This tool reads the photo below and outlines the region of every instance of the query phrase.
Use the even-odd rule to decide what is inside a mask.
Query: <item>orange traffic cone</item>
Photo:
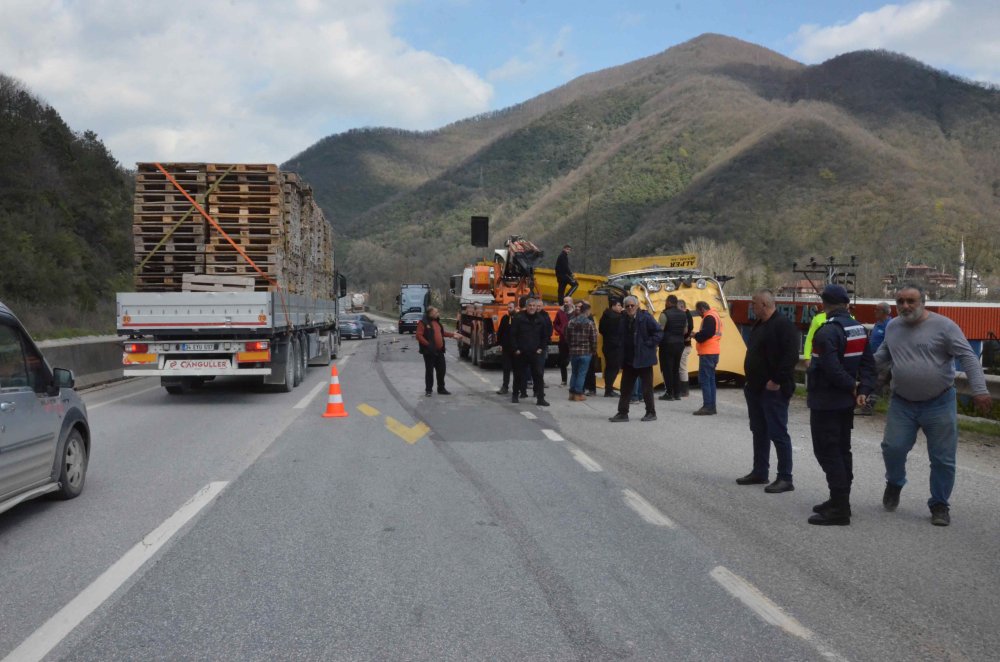
[[[322,417],[347,417],[348,413],[345,409],[342,397],[337,369],[334,364],[331,368],[331,374],[328,395],[328,402],[326,410]]]

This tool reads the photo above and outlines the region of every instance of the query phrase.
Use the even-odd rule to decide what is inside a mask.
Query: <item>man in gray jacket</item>
[[[887,511],[896,511],[902,487],[906,484],[905,464],[908,453],[915,443],[918,429],[924,431],[931,465],[929,506],[932,524],[945,527],[950,523],[949,500],[955,481],[955,468],[958,437],[956,394],[954,386],[955,360],[959,361],[971,387],[975,408],[983,414],[991,411],[992,405],[981,364],[958,326],[952,320],[925,309],[925,293],[919,285],[905,284],[896,291],[897,316],[886,328],[884,341],[874,356],[880,374],[891,367],[891,398],[881,447],[886,468],[886,486],[882,504]]]

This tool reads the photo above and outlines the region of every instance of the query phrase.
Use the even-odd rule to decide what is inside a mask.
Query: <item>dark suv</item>
[[[0,301],[0,513],[29,499],[51,493],[62,500],[77,497],[83,489],[90,453],[91,436],[85,405],[74,389],[74,380],[71,372],[63,369],[51,369],[33,341],[9,308]]]

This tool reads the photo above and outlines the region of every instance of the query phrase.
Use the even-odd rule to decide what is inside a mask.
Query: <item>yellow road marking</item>
[[[363,414],[370,417],[374,417],[380,415],[380,411],[369,405],[365,404],[361,404],[356,407]]]
[[[421,438],[430,432],[430,428],[422,422],[419,422],[415,425],[411,427],[406,426],[397,420],[390,416],[386,416],[386,428],[401,438],[409,444],[414,444]]]

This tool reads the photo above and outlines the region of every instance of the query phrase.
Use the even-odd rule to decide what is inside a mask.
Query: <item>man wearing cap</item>
[[[830,496],[828,500],[815,506],[808,523],[816,525],[850,525],[850,493],[853,480],[851,442],[855,404],[864,397],[858,395],[858,379],[861,383],[860,393],[870,393],[876,382],[875,365],[864,326],[852,318],[848,310],[849,296],[844,286],[830,284],[823,289],[821,297],[827,320],[816,332],[813,342],[811,359],[807,372],[807,405],[810,410],[810,425],[814,454],[826,476]]]
[[[555,266],[555,273],[558,284],[558,292],[557,301],[563,302],[565,296],[572,296],[576,291],[578,284],[569,263],[569,255],[572,249],[570,245],[566,244],[557,258]]]
[[[975,407],[982,414],[991,411],[992,403],[981,364],[958,325],[947,317],[925,310],[925,292],[919,285],[905,284],[896,293],[898,318],[887,325],[884,341],[875,356],[879,371],[891,366],[891,395],[881,447],[886,470],[886,484],[883,500],[885,511],[895,511],[899,504],[900,493],[906,482],[905,459],[916,440],[918,430],[923,430],[927,441],[927,451],[930,461],[930,497],[927,503],[933,525],[946,526],[950,523],[950,497],[955,481],[955,465],[958,439],[956,394],[954,384],[956,359],[965,371]]]

